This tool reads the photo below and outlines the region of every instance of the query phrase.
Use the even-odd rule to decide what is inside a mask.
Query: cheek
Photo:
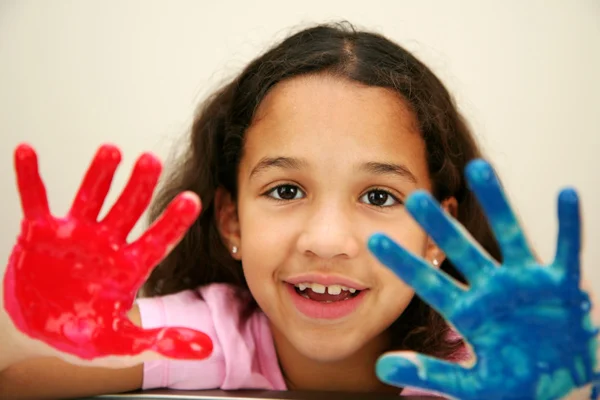
[[[260,263],[265,264],[265,266],[281,263],[286,255],[289,255],[294,246],[294,237],[293,228],[289,222],[284,223],[276,218],[264,214],[256,213],[250,213],[251,217],[241,218],[240,221],[242,253],[243,262]]]
[[[270,265],[283,262],[285,255],[289,256],[295,248],[296,241],[301,225],[300,213],[290,212],[285,212],[257,199],[242,199],[239,207],[239,219],[243,261],[250,260]]]
[[[397,276],[392,270],[380,263],[376,257],[370,253],[375,264],[377,279],[379,283],[378,287],[380,291],[379,296],[387,311],[387,315],[386,322],[390,323],[399,317],[406,308],[414,296],[414,290]],[[428,238],[426,234],[418,224],[407,213],[405,216],[388,225],[383,232],[391,238],[399,245],[406,250],[418,257],[423,257],[427,248]]]
[[[283,225],[273,217],[256,210],[248,209],[240,213],[241,245],[242,250],[241,254],[244,273],[247,283],[255,299],[260,303],[276,294],[276,287],[272,283],[279,283],[280,279],[279,274],[286,261],[290,255],[294,245],[292,230],[288,225]]]
[[[403,248],[418,256],[423,256],[428,243],[428,235],[416,221],[406,212],[401,217],[386,224],[386,225],[382,232],[388,236]]]
[[[379,278],[383,284],[380,288],[378,295],[378,301],[381,307],[382,318],[385,325],[388,326],[401,316],[413,298],[415,294],[414,290],[391,271],[387,267],[381,266],[382,269]]]

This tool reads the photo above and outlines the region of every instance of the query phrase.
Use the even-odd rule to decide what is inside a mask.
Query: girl
[[[403,365],[409,378],[415,366],[387,357],[376,372],[376,359],[389,350],[412,350],[435,358],[465,362],[473,358],[470,350],[439,313],[450,319],[469,308],[451,309],[436,288],[455,290],[438,277],[448,275],[464,284],[474,273],[446,259],[452,251],[440,229],[435,243],[408,213],[429,201],[422,193],[431,193],[444,211],[454,216],[494,260],[502,259],[486,218],[462,175],[469,162],[482,155],[444,86],[429,69],[402,48],[379,35],[356,31],[345,25],[311,27],[292,36],[258,58],[203,104],[193,125],[188,149],[171,171],[149,214],[155,223],[136,243],[125,244],[127,234],[148,204],[161,167],[153,156],[142,155],[123,194],[103,221],[96,220],[120,157],[117,148],[105,146],[98,151],[66,220],[49,217],[33,151],[25,145],[16,150],[16,166],[25,214],[24,230],[7,268],[4,298],[11,320],[4,318],[0,383],[0,397],[65,398],[161,387],[180,389],[240,388],[323,390],[419,393],[401,385]],[[516,383],[507,390],[489,380],[460,381],[447,374],[448,393],[455,397],[506,398],[520,388],[529,392],[537,377],[513,378],[505,371],[497,376]],[[580,380],[558,389],[550,384],[550,398],[560,397],[574,387],[591,382],[592,354],[587,347],[587,358],[582,358]],[[443,393],[444,387],[426,384],[423,374],[405,382]],[[135,292],[144,280],[143,295],[126,315]],[[472,164],[471,185],[487,166]],[[408,255],[375,232],[384,232],[413,256]],[[429,268],[427,285],[414,274],[425,266]],[[172,358],[149,358],[146,349]],[[532,343],[511,353],[527,355]],[[491,350],[490,344],[471,344],[477,350]],[[470,331],[464,317],[455,324]],[[148,277],[148,270],[164,258]]]

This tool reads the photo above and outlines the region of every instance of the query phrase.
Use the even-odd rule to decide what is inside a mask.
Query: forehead
[[[281,156],[295,156],[314,160],[335,159],[338,163],[348,163],[360,159],[396,162],[410,165],[416,174],[426,173],[426,167],[424,143],[419,133],[415,116],[401,97],[390,89],[371,87],[340,78],[324,75],[314,75],[294,78],[277,84],[260,104],[253,122],[246,134],[242,164],[251,165],[264,157]]]

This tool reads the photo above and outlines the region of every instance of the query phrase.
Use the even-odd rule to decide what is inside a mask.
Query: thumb
[[[163,355],[170,358],[177,359],[199,360],[207,358],[212,354],[213,347],[213,343],[209,336],[202,332],[186,328],[174,328],[168,327],[159,331],[155,345],[154,350]]]
[[[470,371],[461,365],[454,363],[413,352],[401,351],[403,352],[393,352],[384,354],[378,361],[376,365],[376,375],[382,381],[390,385],[400,387],[408,386],[421,389],[427,391],[463,399],[468,397],[463,391],[463,384],[470,375]]]

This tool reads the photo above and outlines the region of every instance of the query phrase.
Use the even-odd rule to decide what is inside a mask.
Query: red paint
[[[149,349],[173,358],[198,359],[206,358],[212,352],[212,341],[204,333],[185,328],[162,328],[146,330],[133,325],[126,315],[133,303],[137,292],[153,268],[183,235],[197,217],[201,208],[197,197],[188,193],[180,194],[169,206],[161,218],[133,243],[126,243],[127,236],[148,205],[162,169],[160,162],[150,154],[143,155],[138,159],[131,177],[120,197],[104,219],[98,222],[98,215],[105,199],[121,156],[117,148],[107,145],[100,148],[86,174],[68,215],[62,219],[50,215],[45,188],[38,172],[37,157],[33,149],[25,144],[15,150],[15,167],[24,216],[21,232],[11,255],[4,280],[4,306],[18,329],[29,336],[40,340],[59,350],[87,359],[111,355],[135,355]]]
[[[369,290],[364,290],[360,292],[355,296],[350,299],[327,303],[308,299],[297,293],[297,292],[294,286],[290,284],[285,284],[287,291],[291,298],[292,302],[298,311],[308,317],[314,319],[325,319],[330,320],[339,319],[347,316],[354,312],[361,304]]]

